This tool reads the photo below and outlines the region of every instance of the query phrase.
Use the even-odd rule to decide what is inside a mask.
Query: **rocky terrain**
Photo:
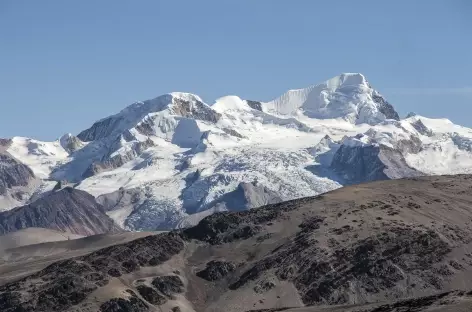
[[[11,140],[0,139],[0,212],[2,208],[14,206],[22,203],[32,196],[34,190],[39,186],[39,182],[33,171],[29,167],[22,163],[6,151],[9,147],[11,143]]]
[[[86,192],[68,187],[50,193],[25,206],[21,206],[5,212],[0,212],[0,234],[12,232],[31,227],[45,228],[84,236],[97,234],[119,232],[123,230],[116,225],[112,219],[107,216],[103,207],[96,202],[95,198]]]
[[[374,312],[423,311],[469,311],[472,307],[472,197],[472,175],[458,175],[388,180],[350,186],[317,196],[268,205],[261,208],[236,212],[217,212],[205,218],[193,227],[145,237],[57,261],[24,269],[20,278],[0,282],[0,310],[5,312],[22,311],[72,311],[76,312],[159,311],[367,311]]]

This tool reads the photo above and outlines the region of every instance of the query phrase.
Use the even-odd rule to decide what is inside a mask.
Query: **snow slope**
[[[374,89],[362,74],[346,73],[309,88],[289,91],[273,101],[261,102],[242,99],[236,96],[226,96],[209,105],[196,95],[185,93],[171,93],[146,101],[132,104],[118,113],[102,119],[76,136],[68,134],[53,142],[42,142],[25,138],[14,138],[7,151],[31,168],[37,177],[54,181],[66,180],[97,197],[118,224],[130,230],[149,230],[164,229],[192,224],[211,212],[248,208],[264,202],[260,200],[250,201],[247,197],[285,200],[314,195],[351,183],[416,175],[472,172],[472,130],[456,125],[445,119],[429,119],[415,114],[401,120],[393,107],[379,92]],[[251,191],[244,192],[241,185],[251,185]],[[236,207],[231,203],[240,203],[245,207]]]

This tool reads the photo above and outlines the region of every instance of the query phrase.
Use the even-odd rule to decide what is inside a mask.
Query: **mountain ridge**
[[[305,89],[292,90],[269,102],[242,99],[236,96],[225,96],[209,105],[196,95],[182,92],[169,93],[143,102],[137,102],[114,114],[97,121],[76,136],[67,134],[53,142],[44,142],[15,136],[4,150],[30,168],[41,181],[34,191],[36,198],[52,190],[57,181],[67,181],[75,188],[86,191],[104,202],[115,202],[107,212],[120,226],[135,230],[162,230],[197,221],[207,212],[224,210],[220,204],[229,196],[244,206],[229,209],[252,209],[261,202],[244,199],[250,192],[237,192],[240,185],[257,185],[256,189],[266,195],[265,200],[272,198],[282,201],[319,194],[349,184],[379,179],[389,179],[422,175],[472,173],[472,129],[456,125],[446,119],[433,119],[414,114],[401,120],[394,108],[367,80],[361,73],[346,73]],[[116,203],[116,196],[121,192],[128,194]],[[7,202],[1,209],[11,209],[14,205]]]
[[[70,187],[67,187],[48,194],[27,205],[13,208],[13,209],[0,213],[0,234],[4,234],[28,228],[40,227],[84,236],[105,233],[121,232],[121,230],[105,213],[102,206],[95,201],[94,197],[83,191],[77,190]]]

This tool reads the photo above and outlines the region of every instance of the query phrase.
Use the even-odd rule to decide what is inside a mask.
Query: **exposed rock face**
[[[162,295],[153,288],[145,285],[140,285],[136,287],[139,293],[145,300],[154,305],[161,305],[167,302],[167,298]]]
[[[136,129],[137,131],[143,135],[148,136],[150,136],[154,134],[155,132],[154,127],[156,126],[154,120],[154,118],[147,118],[137,124]]]
[[[122,116],[115,118],[115,116],[111,116],[96,122],[92,126],[92,127],[81,132],[77,136],[77,138],[84,142],[88,142],[105,137],[111,134],[115,130],[115,126],[119,125],[123,118]]]
[[[67,181],[63,180],[62,181],[58,181],[52,190],[53,191],[57,191],[62,189],[66,187],[66,186],[70,186]]]
[[[173,299],[175,294],[184,292],[184,285],[179,276],[174,275],[170,275],[168,276],[159,276],[155,278],[152,282],[152,284],[158,291],[166,296],[171,299]]]
[[[239,133],[235,130],[233,129],[223,128],[223,131],[229,135],[239,138],[245,138],[244,136]]]
[[[33,171],[27,166],[21,163],[11,156],[7,154],[0,154],[0,195],[5,195],[9,189],[12,189],[16,187],[25,187],[29,185],[35,178]]]
[[[341,306],[338,311],[349,312],[398,312],[402,311],[415,312],[425,311],[444,312],[468,311],[472,306],[472,297],[470,292],[460,291],[451,291],[428,296],[400,300],[387,304],[383,303],[360,305],[355,305]],[[299,308],[275,308],[273,309],[249,310],[253,312],[274,312],[278,311],[293,312],[301,311]],[[325,309],[318,306],[303,307],[303,312],[324,312],[333,311],[328,307]]]
[[[262,280],[253,288],[256,293],[261,294],[265,293],[270,290],[277,286],[276,285],[274,281],[275,280],[268,279],[266,280]]]
[[[427,136],[432,136],[433,134],[432,130],[426,127],[422,121],[420,120],[422,119],[419,119],[415,121],[410,124],[421,134]]]
[[[232,288],[237,288],[258,277],[261,271],[265,272],[268,269],[275,268],[277,277],[282,280],[292,280],[299,291],[305,304],[325,303],[336,304],[354,302],[359,300],[357,291],[361,289],[370,293],[377,293],[384,289],[394,287],[398,282],[403,280],[405,274],[409,274],[411,279],[420,287],[441,288],[441,280],[432,264],[439,263],[451,250],[450,246],[433,231],[411,230],[407,227],[388,228],[382,233],[360,240],[347,248],[342,248],[327,256],[323,248],[306,247],[313,244],[312,239],[314,233],[319,227],[318,223],[323,222],[322,218],[314,218],[302,225],[302,230],[296,234],[296,244],[289,243],[288,248],[281,248],[271,255],[256,264],[242,275],[239,281],[233,284]],[[416,273],[420,270],[421,274]]]
[[[193,118],[210,122],[217,122],[221,116],[221,115],[212,109],[207,105],[197,100],[192,103],[189,101],[177,98],[173,98],[174,105],[171,110],[175,114],[182,116],[182,117]]]
[[[371,302],[411,296],[411,294],[430,294],[449,288],[455,277],[466,269],[463,261],[472,264],[468,257],[451,260],[451,254],[456,247],[472,242],[472,232],[453,224],[447,225],[431,226],[410,214],[421,216],[423,208],[430,211],[432,202],[444,202],[437,198],[439,192],[449,193],[452,198],[466,189],[471,177],[462,177],[459,184],[452,182],[439,182],[448,178],[438,178],[438,182],[427,183],[427,178],[384,182],[383,194],[369,195],[367,201],[378,198],[364,205],[353,200],[356,195],[341,195],[342,190],[313,199],[306,199],[308,205],[323,206],[324,216],[303,212],[298,230],[282,244],[274,248],[268,248],[262,259],[254,261],[239,274],[230,274],[229,282],[239,275],[237,280],[229,286],[233,292],[252,286],[256,293],[264,293],[276,287],[281,282],[293,282],[305,304],[347,304]],[[253,237],[263,237],[265,224],[271,225],[285,218],[293,219],[299,208],[293,209],[287,204],[279,215],[269,215],[265,208],[230,214],[219,213],[205,219],[196,227],[184,231],[191,237],[214,244],[225,244],[230,241],[238,240],[240,244],[248,247],[241,240],[255,241]],[[436,302],[434,296],[429,299],[414,299],[381,306],[371,311],[395,311],[401,307],[421,308],[429,306],[428,302]],[[331,207],[321,203],[330,195],[351,204],[344,206],[335,201]],[[246,228],[259,228],[259,232],[234,238],[233,233]],[[326,212],[334,208],[335,217],[342,226],[330,226]],[[380,183],[354,187],[361,197],[366,196],[368,190]],[[372,230],[358,231],[370,225],[368,220],[376,220]],[[379,215],[375,218],[366,216],[369,210]],[[440,209],[433,213],[451,214]],[[411,195],[423,192],[420,199]],[[454,206],[448,198],[447,207]],[[400,194],[398,187],[407,192]],[[449,240],[457,235],[458,241]],[[304,202],[299,202],[299,207],[305,206]],[[325,238],[322,233],[329,233]],[[275,273],[275,281],[271,276]],[[395,188],[395,194],[390,193]]]
[[[269,222],[281,216],[282,213],[296,208],[298,204],[310,199],[301,199],[297,201],[289,201],[272,205],[271,206],[273,209],[268,208],[269,206],[257,209],[243,211],[236,213],[229,213],[219,212],[207,217],[194,227],[183,230],[185,236],[190,239],[195,239],[207,242],[211,244],[220,244],[224,242],[230,242],[241,239],[247,239],[256,235],[262,229],[261,224]]]
[[[144,237],[131,242],[106,248],[78,258],[56,262],[35,274],[15,282],[0,286],[0,306],[3,312],[15,312],[19,311],[44,312],[64,311],[83,302],[88,295],[95,290],[108,284],[111,278],[137,270],[140,266],[156,266],[168,260],[183,249],[183,240],[175,234],[160,234],[162,235]],[[133,291],[128,291],[128,296],[124,298],[113,298],[103,303],[100,307],[100,311],[105,312],[128,311],[148,311],[146,304],[135,295]]]
[[[212,205],[224,205],[225,208],[230,211],[237,211],[249,209],[275,203],[282,201],[281,200],[276,193],[263,186],[256,183],[249,183],[241,182],[235,191],[228,193],[221,197],[222,198]]]
[[[418,176],[422,174],[409,166],[406,162],[401,152],[383,145],[373,145],[355,146],[341,145],[333,157],[331,165],[332,170],[337,173],[345,184],[353,184],[368,181],[391,179],[406,177]]]
[[[421,151],[423,146],[422,143],[417,136],[416,136],[411,135],[409,140],[402,140],[398,141],[397,145],[397,149],[402,152],[405,153],[410,153],[415,154],[420,152]]]
[[[234,263],[225,261],[211,261],[206,264],[205,269],[196,273],[197,276],[209,281],[214,281],[219,280],[223,278],[232,272],[236,269],[236,265]]]
[[[130,148],[126,153],[115,155],[116,156],[106,155],[104,156],[102,161],[92,163],[87,170],[83,173],[83,178],[87,178],[95,175],[99,173],[121,167],[126,163],[134,159],[142,153],[143,151],[155,144],[149,138],[145,141],[141,142],[134,142]]]
[[[457,133],[455,133],[451,135],[451,139],[453,142],[459,149],[470,152],[472,151],[472,140],[468,138],[462,136]]]
[[[261,102],[249,100],[246,100],[247,103],[249,107],[251,107],[253,109],[260,111],[262,111],[262,106]]]
[[[23,204],[29,200],[41,182],[38,179],[30,168],[16,159],[7,152],[5,150],[11,142],[11,140],[3,140],[0,144],[0,212],[4,208],[14,207]]]
[[[2,152],[8,148],[12,142],[12,140],[10,139],[0,138],[0,152]]]
[[[106,118],[96,122],[90,128],[83,131],[76,136],[80,139],[85,142],[103,139],[112,136],[120,135],[135,129],[140,133],[148,136],[156,134],[156,128],[165,133],[174,126],[182,117],[187,119],[207,121],[213,123],[217,122],[221,116],[218,112],[214,111],[211,107],[201,101],[199,97],[191,94],[177,93],[163,95],[151,100],[141,102],[137,102],[127,107],[117,114]],[[156,114],[162,112],[161,117],[165,116],[162,121]]]
[[[140,203],[146,198],[151,195],[147,194],[145,190],[137,189],[119,189],[119,190],[109,194],[102,195],[97,197],[97,201],[108,211],[126,207],[132,206],[133,204]]]
[[[398,114],[395,110],[393,106],[387,101],[376,91],[374,91],[372,95],[372,98],[375,103],[378,104],[378,108],[381,113],[384,114],[387,119],[393,119],[398,121],[400,118]]]
[[[145,303],[140,299],[131,291],[130,291],[132,295],[127,299],[119,298],[115,298],[108,301],[102,304],[99,312],[148,312],[149,309]]]
[[[78,137],[74,136],[69,133],[62,136],[59,140],[60,143],[63,148],[70,154],[71,154],[80,149],[84,146],[84,144]]]
[[[338,149],[341,143],[335,141],[328,135],[321,139],[319,143],[313,147],[308,149],[308,151],[311,155],[315,156],[316,161],[323,166],[329,167],[332,162],[332,160]]]
[[[85,192],[67,187],[63,189],[49,194],[41,198],[26,206],[18,207],[6,212],[0,213],[0,233],[3,234],[30,227],[39,227],[52,229],[62,231],[67,231],[74,234],[85,235],[90,235],[111,232],[122,231],[105,213],[103,207],[96,202],[93,196]]]

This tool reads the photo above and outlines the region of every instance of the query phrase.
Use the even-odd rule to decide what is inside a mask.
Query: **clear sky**
[[[315,0],[187,0],[99,0],[70,1],[56,0],[0,0],[0,137],[23,136],[52,140],[67,132],[77,133],[98,119],[117,112],[134,101],[152,98],[167,92],[180,91],[196,93],[209,103],[222,96],[235,94],[243,98],[263,101],[272,99],[289,89],[307,87],[344,72],[361,72],[403,115],[411,111],[427,116],[448,118],[457,123],[472,126],[472,0],[398,0],[394,1],[358,0],[319,1]]]

